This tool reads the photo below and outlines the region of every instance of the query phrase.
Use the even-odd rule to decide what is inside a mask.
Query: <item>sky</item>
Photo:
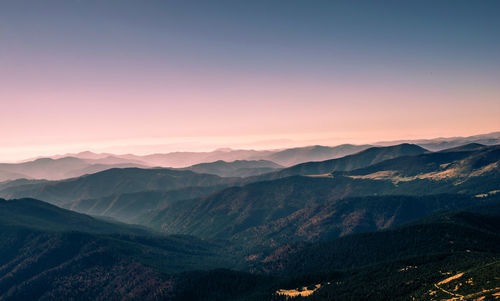
[[[34,156],[87,150],[142,154],[177,150],[206,151],[221,147],[265,149],[317,144],[366,143],[384,140],[463,136],[500,131],[500,1],[331,1],[313,0],[253,1],[57,0],[1,0],[0,6],[0,161],[16,160]]]

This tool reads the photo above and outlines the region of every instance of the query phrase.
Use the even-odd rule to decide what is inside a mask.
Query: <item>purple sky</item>
[[[0,161],[15,160],[31,156],[84,150],[146,153],[179,150],[210,150],[218,147],[273,148],[315,144],[366,143],[383,140],[472,135],[500,130],[500,3],[496,1],[256,1],[65,1],[33,1],[5,0],[0,6]]]

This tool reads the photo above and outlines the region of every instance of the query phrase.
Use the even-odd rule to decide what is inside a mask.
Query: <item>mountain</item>
[[[93,173],[113,168],[142,167],[147,167],[136,162],[128,161],[124,159],[113,157],[108,157],[96,159],[83,159],[72,157],[57,158],[59,159],[46,158],[42,158],[31,161],[20,163],[0,163],[0,181],[13,180],[22,178],[31,179],[36,179],[59,180],[68,178],[81,176],[89,173]]]
[[[492,251],[500,254],[500,235],[500,212],[485,214],[463,211],[452,211],[448,213],[435,215],[432,219],[428,217],[419,221],[384,231],[355,234],[331,240],[312,243],[301,243],[286,245],[277,249],[261,261],[263,269],[273,273],[312,273],[327,272],[332,270],[358,268],[371,265],[375,263],[419,256],[423,254],[437,254],[445,252],[462,251],[470,250],[480,252]],[[498,201],[489,206],[497,211],[499,205]],[[287,252],[281,252],[283,247],[288,248]]]
[[[483,146],[476,144],[467,145],[438,152],[422,154],[417,156],[396,158],[378,163],[371,166],[345,173],[353,177],[377,179],[383,179],[392,180],[396,182],[418,179],[447,180],[452,180],[462,182],[467,179],[479,178],[483,176],[498,177],[500,174],[500,146]],[[489,184],[494,184],[490,180]]]
[[[244,271],[234,271],[219,268],[233,266],[234,256],[230,256],[225,247],[187,236],[166,236],[142,235],[133,228],[101,221],[35,200],[20,199],[10,201],[0,200],[0,233],[0,299],[7,300],[81,299],[103,300],[116,299],[168,300],[283,300],[287,297],[275,292],[289,293],[312,290],[311,300],[331,300],[361,299],[382,300],[389,298],[395,300],[442,298],[449,297],[448,292],[477,297],[490,296],[498,292],[498,263],[500,259],[500,202],[464,211],[442,213],[388,230],[350,235],[331,240],[309,243],[300,242],[278,246],[258,259],[249,258],[251,266]]]
[[[48,182],[47,180],[36,180],[24,179],[25,178],[21,179],[13,180],[2,182],[0,182],[0,191],[7,188],[12,187],[21,186],[31,184],[38,184]]]
[[[251,180],[265,180],[281,178],[296,175],[319,175],[328,174],[337,171],[347,171],[369,166],[382,161],[398,157],[412,156],[425,153],[428,151],[416,145],[406,144],[402,144],[398,145],[385,147],[372,147],[354,154],[340,158],[318,162],[308,162],[300,164],[271,173],[259,176]]]
[[[223,148],[208,152],[174,152],[162,154],[161,153],[146,155],[141,155],[127,154],[121,155],[105,153],[99,154],[87,151],[79,153],[52,156],[51,159],[60,159],[68,157],[76,158],[84,160],[93,160],[95,164],[106,164],[131,163],[155,167],[187,168],[193,165],[218,161],[224,161],[228,162],[239,161],[258,161],[263,160],[275,162],[279,165],[287,166],[310,161],[320,161],[328,159],[337,158],[352,154],[370,147],[369,145],[355,145],[346,144],[331,147],[318,145],[277,150],[235,150],[228,148]]]
[[[177,289],[184,291],[173,300],[351,300],[438,300],[460,298],[466,300],[493,300],[500,291],[499,273],[500,247],[500,233],[499,228],[500,207],[497,203],[483,207],[476,213],[477,206],[465,211],[453,211],[439,214],[389,230],[358,234],[321,242],[288,244],[279,247],[265,257],[253,262],[251,274],[224,270],[188,272],[177,278]]]
[[[134,168],[112,169],[63,181],[23,180],[0,183],[0,195],[17,199],[9,201],[0,200],[0,300],[74,299],[99,300],[117,299],[168,300],[285,300],[288,295],[310,294],[310,300],[391,300],[463,298],[493,298],[500,290],[498,263],[500,259],[500,193],[499,146],[465,145],[437,152],[429,152],[417,146],[404,144],[396,146],[371,148],[340,159],[309,163],[298,169],[301,174],[258,181],[263,175],[247,179],[222,177],[185,170],[157,168],[145,169]],[[237,165],[225,162],[201,167],[227,170]],[[23,196],[37,197],[72,210],[67,210],[33,199],[19,199]],[[136,226],[112,222],[110,218],[142,225]],[[74,211],[104,216],[106,220],[81,214]]]
[[[148,300],[168,299],[172,289],[172,275],[189,270],[226,266],[228,256],[224,257],[224,250],[216,245],[186,236],[154,236],[147,231],[127,226],[104,222],[32,199],[21,199],[9,201],[0,200],[0,300],[83,300],[135,299]]]
[[[185,169],[199,173],[214,174],[223,177],[244,177],[253,176],[265,173],[267,173],[284,167],[271,161],[263,160],[254,160],[250,161],[244,160],[237,160],[232,162],[228,162],[220,160],[219,161],[208,163],[203,163],[191,166]]]
[[[146,225],[167,233],[182,233],[212,239],[230,239],[244,244],[264,246],[291,241],[306,241],[336,237],[356,232],[372,231],[386,228],[442,210],[462,208],[487,201],[488,197],[480,198],[472,195],[431,195],[434,189],[443,189],[443,184],[425,181],[405,182],[398,186],[390,181],[382,181],[341,177],[327,178],[316,178],[296,176],[272,181],[257,182],[241,187],[229,188],[202,198],[171,203],[162,210],[137,220],[141,224]],[[456,187],[450,183],[450,190]],[[424,194],[423,189],[428,189]]]
[[[499,273],[500,247],[500,208],[497,204],[486,206],[488,213],[481,213],[462,211],[442,214],[390,230],[352,235],[328,241],[309,244],[301,243],[283,246],[255,265],[255,269],[278,275],[294,275],[294,279],[282,286],[308,286],[316,290],[309,300],[349,300],[354,299],[391,300],[440,300],[445,298],[458,297],[474,300],[483,296],[493,298],[500,290]],[[319,288],[312,283],[320,283]],[[278,298],[268,300],[283,300]]]
[[[30,177],[24,174],[18,173],[19,172],[14,172],[2,170],[0,170],[0,182],[9,181],[19,179],[29,179]]]
[[[232,187],[204,197],[172,203],[161,210],[138,219],[139,223],[170,233],[181,233],[211,238],[239,240],[242,244],[255,244],[270,245],[282,242],[286,239],[295,240],[309,240],[329,238],[354,232],[372,231],[395,225],[413,218],[418,218],[439,210],[455,209],[480,203],[500,190],[500,176],[498,162],[500,155],[497,146],[481,147],[467,147],[435,153],[429,153],[417,146],[404,145],[395,147],[369,149],[358,154],[334,160],[343,164],[357,164],[355,158],[359,157],[370,162],[394,153],[387,151],[397,149],[397,154],[406,153],[399,150],[414,149],[417,155],[399,157],[374,164],[368,167],[347,172],[339,172],[323,176],[292,176],[275,180],[255,182],[239,187]],[[452,181],[446,177],[414,177],[413,173],[436,175],[444,168],[454,170],[457,177]]]
[[[200,187],[214,186],[231,183],[235,179],[227,178],[222,178],[214,175],[200,174],[185,170],[157,169],[124,168],[126,169],[110,169],[97,173],[60,181],[51,181],[35,184],[21,185],[7,188],[0,191],[0,196],[6,198],[14,198],[29,197],[39,199],[56,204],[61,204],[78,201],[84,199],[90,199],[103,197],[115,194],[136,192],[150,190],[158,190],[167,191],[195,186]]]
[[[133,155],[123,155],[124,158],[140,160],[152,166],[179,168],[186,168],[197,164],[213,162],[221,160],[223,161],[230,162],[237,160],[258,160],[265,159],[265,157],[274,151],[239,150],[225,149],[219,149],[211,152],[174,152],[163,154],[154,154],[141,156]]]
[[[415,144],[432,151],[439,151],[456,147],[467,144],[475,143],[479,144],[488,145],[493,145],[500,144],[500,132],[493,132],[493,133],[477,135],[465,137],[458,137],[440,138],[430,139],[408,140],[389,141],[379,142],[375,143],[375,145],[386,146],[403,143],[408,143]]]
[[[62,180],[66,179],[79,177],[84,175],[93,174],[110,169],[139,168],[148,168],[147,166],[134,164],[135,163],[118,163],[114,164],[91,164],[81,169],[72,170],[64,174],[64,176],[59,179],[54,180]]]
[[[82,151],[84,152],[74,153],[68,153],[61,155],[55,155],[47,157],[45,157],[41,156],[25,160],[24,162],[34,161],[35,160],[45,158],[55,159],[59,159],[67,157],[72,157],[87,160],[104,159],[102,158],[116,156],[110,153],[96,153],[89,151]]]
[[[82,199],[67,203],[63,205],[64,207],[78,212],[92,215],[109,217],[127,223],[137,223],[142,216],[154,214],[155,211],[163,209],[168,205],[177,201],[198,198],[218,191],[226,187],[225,185],[216,185],[218,186],[198,187],[197,186],[165,191],[143,191],[128,193],[121,193],[90,199]]]
[[[287,166],[310,161],[319,161],[327,159],[337,158],[363,150],[369,147],[368,145],[352,145],[346,144],[332,147],[324,146],[312,146],[302,147],[280,150],[263,150],[259,151],[253,150],[243,150],[219,149],[212,152],[176,152],[164,154],[155,154],[143,156],[137,156],[127,155],[122,157],[145,162],[150,165],[157,166],[181,168],[202,163],[212,162],[221,160],[228,162],[239,160],[265,160],[274,162],[280,165]]]
[[[182,170],[158,169],[116,169],[65,181],[13,186],[0,190],[0,195],[9,198],[29,197],[38,198],[84,213],[111,217],[121,221],[139,223],[171,234],[178,233],[193,235],[212,239],[216,238],[246,240],[253,243],[265,243],[264,237],[270,238],[266,244],[275,244],[287,236],[295,240],[308,240],[343,235],[353,232],[377,230],[404,221],[399,215],[407,211],[394,212],[401,205],[421,202],[413,199],[405,203],[397,203],[407,196],[428,196],[434,194],[465,194],[465,196],[449,197],[448,207],[440,201],[430,208],[422,206],[414,218],[447,208],[459,208],[470,200],[480,202],[476,195],[489,195],[500,189],[496,184],[500,176],[496,163],[499,155],[496,146],[470,146],[434,153],[429,153],[417,146],[401,145],[390,147],[372,148],[353,155],[330,161],[309,163],[315,165],[345,168],[367,164],[393,156],[414,153],[418,155],[399,157],[382,161],[365,168],[344,172],[335,172],[327,176],[295,176],[227,188],[228,186],[240,184],[240,180]],[[415,177],[412,173],[435,174],[443,168],[444,163],[448,169],[458,170],[460,175],[459,182],[440,177]],[[372,203],[352,198],[374,196],[381,198]],[[382,196],[401,196],[398,202]],[[316,221],[312,225],[309,220]],[[351,224],[345,225],[349,219]]]
[[[26,160],[22,163],[48,159],[57,160],[69,158],[74,158],[86,161],[90,164],[112,165],[117,164],[133,164],[137,167],[158,167],[185,168],[194,165],[219,161],[231,162],[238,160],[265,160],[274,162],[280,165],[288,167],[302,163],[316,161],[322,161],[339,158],[359,152],[374,146],[393,146],[401,144],[414,144],[431,151],[438,151],[472,143],[487,145],[500,144],[500,132],[493,133],[464,137],[457,137],[413,140],[404,140],[377,142],[372,145],[358,145],[346,144],[335,146],[324,146],[318,145],[275,150],[236,150],[224,148],[209,152],[181,152],[161,153],[146,155],[99,153],[94,153],[89,151],[44,157]],[[0,181],[14,179],[21,177],[29,178],[30,174],[12,171],[9,166],[5,171],[0,164]],[[34,176],[34,178],[57,179],[52,175]],[[57,180],[68,176],[63,175],[58,176]]]
[[[453,194],[446,194],[442,195],[416,196],[405,196],[399,195],[356,197],[329,201],[324,203],[306,207],[287,216],[262,225],[247,229],[232,236],[232,240],[247,244],[263,246],[284,244],[296,241],[309,242],[336,238],[355,233],[360,233],[388,229],[407,222],[425,217],[436,212],[467,208],[480,204],[494,202],[500,200],[498,197],[482,198]],[[258,258],[257,253],[253,256]]]
[[[23,175],[27,178],[46,179],[56,179],[63,178],[68,171],[85,168],[88,164],[84,161],[77,158],[67,157],[65,158],[57,159],[43,158],[33,161],[16,164],[15,163],[9,164],[8,163],[0,164],[0,170],[18,173]]]
[[[327,178],[314,178],[295,176],[272,181],[266,181],[253,183],[240,187],[232,187],[201,198],[175,202],[158,212],[145,216],[139,223],[170,233],[177,233],[190,234],[206,238],[229,238],[233,235],[249,228],[265,224],[278,219],[283,218],[305,207],[329,200],[350,196],[368,195],[378,191],[394,189],[394,184],[387,182],[364,180],[356,180],[348,178],[331,179]],[[350,190],[346,192],[346,186],[350,186]]]
[[[306,162],[315,161],[322,161],[342,157],[362,151],[372,146],[369,145],[360,145],[344,144],[332,147],[317,145],[313,146],[292,148],[278,151],[267,156],[267,159],[285,166],[290,166]]]
[[[71,211],[63,209],[41,201],[33,199],[28,199],[8,200],[0,199],[0,223],[6,227],[24,227],[32,229],[62,232],[75,231],[79,231],[93,233],[117,233],[140,234],[145,235],[151,233],[142,228],[129,226],[124,224],[111,223]]]

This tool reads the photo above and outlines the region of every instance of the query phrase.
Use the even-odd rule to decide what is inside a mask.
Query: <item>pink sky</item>
[[[275,148],[316,144],[333,145],[344,143],[367,143],[384,140],[428,138],[443,136],[465,136],[500,130],[500,110],[498,88],[487,83],[464,85],[457,89],[453,86],[421,86],[404,82],[390,83],[379,80],[367,81],[355,85],[338,79],[313,80],[296,76],[259,78],[239,75],[231,77],[210,79],[183,77],[167,84],[143,82],[133,76],[118,79],[101,78],[102,85],[95,85],[61,77],[56,79],[61,85],[36,85],[38,81],[30,85],[29,91],[15,86],[0,91],[2,102],[2,117],[0,123],[2,134],[0,157],[2,161],[23,159],[31,156],[87,150],[121,153],[131,152],[146,153],[182,150],[205,151],[220,147],[247,148]],[[475,104],[478,97],[482,100],[480,105]]]
[[[0,3],[0,161],[20,160],[29,157],[87,150],[98,151],[148,153],[180,150],[205,151],[221,147],[244,148],[278,148],[316,144],[367,143],[384,140],[463,136],[500,131],[500,26],[495,3],[450,6],[445,3],[415,3],[378,5],[371,2],[325,1],[312,4],[295,0],[293,5],[254,1],[235,6],[209,1],[194,3],[161,1],[141,2],[124,0],[96,1],[48,1],[41,2],[7,1]]]

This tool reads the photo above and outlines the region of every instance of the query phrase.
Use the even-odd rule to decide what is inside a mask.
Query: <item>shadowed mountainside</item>
[[[331,173],[337,171],[349,171],[365,167],[393,158],[418,155],[427,152],[426,150],[418,146],[409,144],[401,144],[401,145],[382,147],[373,147],[359,152],[355,154],[346,156],[341,158],[317,162],[309,162],[300,164],[271,173],[252,178],[251,180],[268,180],[286,177],[296,175],[319,175]]]
[[[215,245],[187,236],[154,236],[146,230],[97,220],[93,218],[66,210],[32,199],[9,200],[0,200],[0,299],[5,300],[83,299],[104,300],[123,298],[150,300],[163,299],[170,295],[171,283],[167,274],[227,265],[223,249]]]
[[[145,215],[151,215],[158,210],[165,208],[168,205],[177,201],[202,197],[223,189],[226,186],[193,187],[188,187],[174,190],[164,191],[143,191],[128,193],[119,193],[107,196],[91,199],[85,199],[69,202],[63,205],[66,208],[82,213],[93,215],[110,217],[128,223],[136,223]]]
[[[483,146],[476,144],[471,144],[438,152],[430,153],[404,158],[396,158],[375,164],[371,166],[346,173],[351,176],[359,176],[364,178],[381,179],[390,179],[396,181],[406,181],[415,179],[454,180],[498,174],[499,170],[500,156],[500,146]]]
[[[126,169],[111,169],[101,172],[76,178],[60,181],[55,181],[15,186],[4,189],[0,192],[0,196],[6,198],[16,198],[29,197],[39,199],[56,204],[61,204],[78,201],[78,200],[103,197],[119,193],[127,193],[151,190],[160,190],[165,191],[179,189],[193,186],[202,187],[221,185],[231,183],[235,180],[228,178],[222,178],[215,175],[199,174],[185,170],[124,168]]]
[[[355,299],[390,300],[439,300],[457,297],[467,300],[485,299],[492,300],[500,291],[499,271],[500,253],[500,208],[497,203],[482,208],[487,212],[452,212],[438,215],[407,225],[385,231],[352,235],[333,240],[309,244],[302,243],[283,246],[255,265],[255,269],[278,275],[294,275],[295,279],[281,286],[285,288],[308,286],[319,282],[320,288],[307,300],[350,300]],[[280,298],[273,296],[268,300],[285,300],[284,296]]]
[[[494,196],[499,189],[500,172],[496,163],[499,159],[497,146],[475,148],[456,149],[438,153],[426,153],[383,161],[366,169],[320,177],[293,176],[276,180],[257,182],[239,187],[232,187],[205,197],[172,203],[164,209],[136,220],[142,224],[171,233],[183,233],[209,238],[239,239],[243,243],[265,243],[270,244],[281,243],[285,239],[307,240],[316,238],[331,237],[359,231],[373,231],[415,218],[421,217],[439,210],[455,209],[480,203],[489,196]],[[377,173],[381,167],[391,166],[403,170],[418,168],[426,172],[437,172],[442,168],[443,156],[449,167],[456,171],[454,178],[414,178],[397,181],[392,177],[387,178],[367,177],[357,175],[367,170]],[[480,172],[492,164],[496,164],[486,172]],[[374,198],[353,198],[370,196]]]

